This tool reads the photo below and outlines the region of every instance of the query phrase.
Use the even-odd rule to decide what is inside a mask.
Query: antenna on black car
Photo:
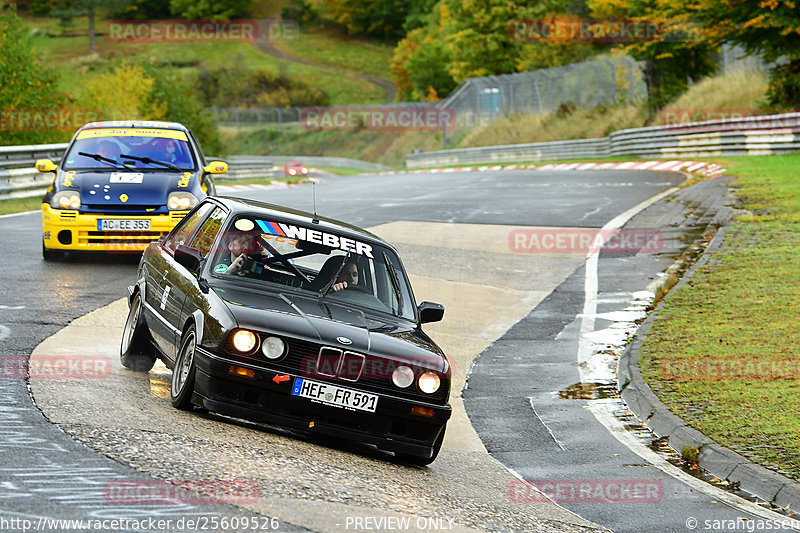
[[[316,208],[316,185],[317,181],[315,178],[311,178],[312,186],[312,195],[313,209],[313,213],[312,224],[319,224],[319,219],[317,215]]]

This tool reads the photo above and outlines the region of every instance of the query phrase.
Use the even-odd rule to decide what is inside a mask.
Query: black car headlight
[[[405,389],[406,388],[413,384],[415,376],[414,371],[409,367],[405,365],[399,365],[394,370],[391,377],[393,382],[397,387]]]
[[[421,391],[427,394],[434,394],[439,388],[441,384],[441,379],[436,373],[432,372],[425,372],[419,376],[418,381],[418,386]]]
[[[186,210],[190,209],[199,203],[199,201],[197,197],[191,193],[183,191],[177,191],[169,194],[167,201],[167,206],[169,211]]]
[[[250,354],[256,349],[259,338],[255,333],[245,329],[239,329],[231,336],[231,343],[234,349],[239,352],[245,354]]]
[[[51,198],[49,203],[52,208],[57,209],[67,209],[76,210],[80,208],[81,204],[80,195],[78,191],[70,190],[62,191],[57,193]]]
[[[285,348],[285,343],[279,337],[270,336],[265,338],[262,344],[262,354],[269,359],[278,359],[284,354]]]

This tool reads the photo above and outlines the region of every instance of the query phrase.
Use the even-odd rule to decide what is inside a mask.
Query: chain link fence
[[[565,105],[586,108],[627,102],[632,103],[647,98],[647,89],[640,63],[627,56],[618,56],[526,72],[467,79],[446,98],[436,103],[400,103],[359,106],[359,108],[438,107],[455,111],[457,127],[467,127],[493,121],[502,116],[521,114],[548,114]],[[280,129],[302,127],[303,107],[286,108],[209,108],[218,124],[231,127],[272,126]],[[755,56],[747,56],[742,48],[730,45],[723,45],[719,57],[720,71],[753,70],[766,71],[774,66]]]
[[[595,107],[599,105],[638,101],[646,97],[647,92],[640,65],[626,55],[612,58],[590,61],[559,67],[519,73],[467,79],[445,99],[436,103],[400,103],[364,106],[359,108],[437,107],[454,110],[457,126],[469,126],[495,120],[501,116],[519,114],[543,114],[551,112],[566,104],[582,107]],[[273,126],[279,129],[300,127],[303,108],[225,108],[215,107],[209,109],[219,125],[233,127],[260,126]]]

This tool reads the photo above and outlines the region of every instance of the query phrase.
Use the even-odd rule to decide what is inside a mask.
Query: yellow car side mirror
[[[35,168],[40,172],[54,172],[57,168],[55,164],[49,159],[41,159],[36,161]]]
[[[212,161],[203,169],[205,173],[216,174],[223,174],[227,173],[228,169],[228,164],[223,161]]]

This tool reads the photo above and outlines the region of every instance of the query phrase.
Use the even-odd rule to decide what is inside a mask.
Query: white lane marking
[[[4,325],[0,325],[0,340],[4,340],[6,338],[11,334],[11,329]]]
[[[14,213],[10,214],[0,215],[0,218],[5,218],[18,216],[35,213],[39,213],[42,211],[37,210],[33,210],[31,211],[26,211],[18,213]]]
[[[615,402],[611,400],[595,400],[587,402],[589,409],[596,418],[619,442],[664,473],[697,490],[735,509],[769,520],[777,520],[790,524],[793,528],[800,529],[800,522],[766,509],[698,479],[679,469],[648,448],[626,429],[622,423],[613,413]],[[577,359],[581,382],[593,381],[589,363],[594,350],[589,335],[594,331],[597,314],[598,271],[599,249],[587,253],[585,276],[585,296],[580,328]],[[619,215],[603,226],[602,230],[618,229],[638,213],[679,188],[675,187],[661,193],[639,204]]]
[[[537,418],[539,419],[542,424],[548,431],[554,442],[564,451],[565,447],[555,436],[553,432],[549,426],[545,422],[537,412],[533,402],[533,397],[528,397],[529,402],[534,413]]]
[[[26,306],[14,306],[0,305],[0,310],[20,310],[26,308]]]

